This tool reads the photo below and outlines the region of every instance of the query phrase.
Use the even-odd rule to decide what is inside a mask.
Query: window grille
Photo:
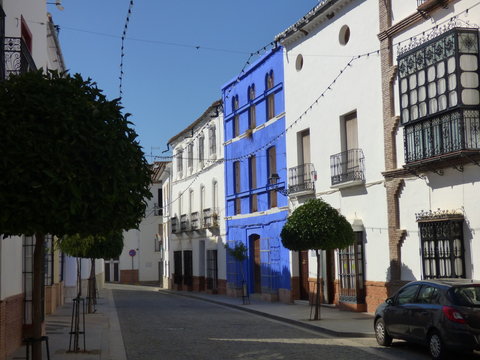
[[[465,263],[463,233],[463,220],[455,219],[456,220],[434,221],[419,221],[423,275],[424,279],[445,278],[465,278]]]

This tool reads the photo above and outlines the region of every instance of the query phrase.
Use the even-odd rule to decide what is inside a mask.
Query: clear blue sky
[[[123,105],[126,111],[132,114],[131,118],[148,161],[152,160],[149,154],[160,155],[166,148],[167,141],[199,117],[211,103],[220,98],[222,85],[239,74],[251,52],[255,52],[272,41],[276,35],[297,21],[317,4],[318,0],[180,0],[174,1],[152,0],[135,0],[128,27],[124,53]],[[60,11],[53,5],[47,5],[55,23],[60,26],[60,41],[66,65],[71,73],[79,73],[94,80],[110,99],[119,97],[121,40],[130,0],[63,0],[64,11]]]

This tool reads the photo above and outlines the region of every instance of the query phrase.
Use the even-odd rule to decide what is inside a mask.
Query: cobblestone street
[[[149,359],[319,359],[429,359],[423,348],[407,348],[401,343],[391,348],[381,348],[377,346],[374,339],[336,338],[241,311],[195,299],[155,292],[114,290],[114,296],[128,359],[132,360]]]

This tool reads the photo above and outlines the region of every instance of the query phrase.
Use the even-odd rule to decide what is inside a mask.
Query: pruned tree
[[[89,313],[93,312],[93,306],[96,302],[96,290],[95,259],[108,259],[120,256],[124,246],[122,232],[113,233],[104,235],[92,235],[83,237],[79,234],[64,236],[59,243],[60,249],[66,254],[74,257],[91,259],[90,275],[88,281],[88,311]],[[79,291],[76,297],[81,297],[81,282],[80,273],[77,276],[77,283]]]
[[[11,235],[35,235],[33,290],[33,339],[39,339],[42,334],[42,319],[43,307],[41,292],[44,261],[44,238],[46,234],[59,236],[78,234],[83,236],[109,233],[138,227],[146,207],[146,199],[150,198],[150,170],[127,115],[123,114],[119,99],[109,101],[95,83],[80,76],[38,71],[10,77],[0,83],[0,174],[0,233]],[[33,360],[38,360],[42,358],[40,343],[34,341]]]
[[[294,251],[315,250],[317,262],[317,269],[315,311],[314,320],[319,320],[319,315],[321,286],[320,281],[320,258],[321,250],[325,250],[342,249],[354,243],[354,233],[350,224],[345,217],[327,203],[321,199],[312,199],[299,207],[290,215],[281,232],[281,237],[283,246]]]

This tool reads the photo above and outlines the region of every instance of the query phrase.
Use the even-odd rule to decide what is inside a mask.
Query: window
[[[271,119],[275,117],[275,95],[273,91],[269,93],[270,90],[273,89],[274,85],[274,76],[273,71],[271,71],[267,74],[266,79],[266,90],[268,94],[267,97],[267,120]]]
[[[415,298],[417,293],[420,286],[421,285],[413,285],[402,289],[398,294],[397,296],[396,303],[397,305],[401,305],[415,302]]]
[[[240,197],[238,197],[241,190],[241,186],[240,167],[240,163],[241,162],[237,161],[233,163],[234,169],[234,190],[237,197],[235,198],[234,213],[236,215],[241,213],[241,201]]]
[[[190,215],[193,211],[194,201],[194,190],[190,190],[189,193],[189,209]]]
[[[255,99],[255,87],[253,83],[248,89],[248,98],[250,105],[248,114],[249,116],[249,129],[254,129],[256,126],[256,110],[254,101]]]
[[[240,132],[240,119],[238,113],[237,115],[237,111],[239,108],[239,104],[238,95],[236,96],[234,96],[232,100],[232,109],[234,113],[233,128],[233,136],[235,137],[239,136]]]
[[[440,294],[439,289],[429,285],[424,285],[420,290],[417,300],[418,303],[427,304],[438,304]]]
[[[212,198],[213,207],[213,211],[216,212],[218,211],[218,185],[217,181],[214,180],[212,184],[212,192],[213,200]]]
[[[174,284],[180,285],[183,281],[182,270],[182,252],[180,251],[174,251],[174,278]]]
[[[255,190],[257,187],[257,183],[256,162],[256,156],[252,155],[249,159],[249,184],[250,190]],[[257,194],[252,194],[250,198],[250,212],[254,212],[258,211],[258,201]]]
[[[180,149],[179,149],[176,156],[177,167],[177,171],[180,177],[183,175],[181,175],[183,168],[183,151]]]
[[[480,149],[480,133],[478,129],[480,122],[480,114],[477,107],[480,103],[478,30],[454,28],[408,51],[398,54],[398,75],[401,121],[404,126],[405,160],[409,163],[462,150]]]
[[[189,169],[191,170],[193,167],[193,147],[194,147],[193,143],[190,143],[188,146],[188,158],[187,160]]]
[[[199,138],[199,144],[198,142],[199,150],[198,148],[199,154],[199,163],[201,167],[203,166],[204,158],[204,137],[202,134]]]
[[[214,124],[212,124],[209,128],[209,139],[210,151],[210,155],[215,155],[216,153],[216,128]]]
[[[155,216],[162,216],[163,214],[163,191],[162,187],[160,187],[157,192],[158,196],[158,201],[155,208]]]
[[[465,265],[463,239],[463,220],[429,221],[420,220],[419,223],[423,272],[424,279],[443,278],[465,278]]]
[[[331,174],[331,182],[332,186],[346,182],[357,181],[365,181],[364,161],[364,157],[362,149],[359,149],[358,140],[358,134],[357,115],[356,111],[341,117],[341,134],[342,152],[330,156]]]
[[[364,255],[363,232],[355,232],[355,243],[343,249],[339,249],[338,253],[339,257],[339,270],[340,292],[340,301],[344,301],[358,303],[365,303],[364,272]]]
[[[339,41],[341,45],[345,45],[349,42],[350,36],[350,28],[346,25],[345,25],[340,29],[339,36]]]
[[[183,252],[184,270],[183,283],[188,286],[192,286],[193,284],[193,267],[192,252],[191,250],[187,250]]]
[[[206,251],[207,259],[207,274],[206,285],[207,289],[213,290],[218,288],[218,264],[217,259],[218,257],[217,250],[208,250]]]
[[[268,158],[268,179],[272,178],[273,174],[277,174],[276,157],[276,148],[273,146],[267,150]],[[272,208],[277,206],[277,191],[275,190],[270,190],[269,193],[269,208]]]

